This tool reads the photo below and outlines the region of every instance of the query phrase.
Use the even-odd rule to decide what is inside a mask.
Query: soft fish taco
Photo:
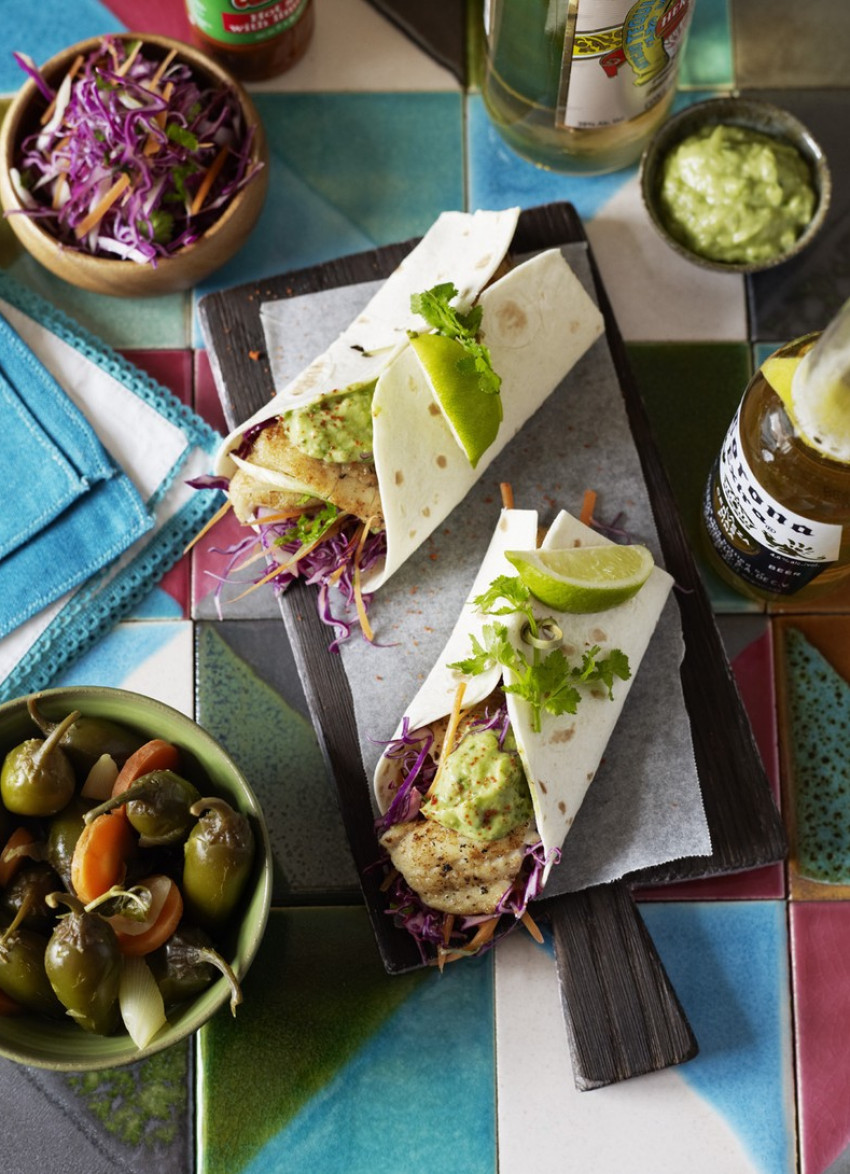
[[[297,574],[320,584],[324,593],[334,583],[363,611],[360,592],[378,589],[455,507],[507,443],[554,390],[603,329],[602,317],[557,248],[504,271],[519,212],[444,213],[345,332],[267,405],[227,438],[217,456],[216,474],[240,520],[256,530],[272,567],[266,578],[283,587]]]
[[[628,600],[604,611],[576,614],[548,609],[523,590],[505,553],[537,549],[537,513],[505,509],[466,605],[441,656],[407,710],[379,762],[372,782],[379,811],[378,836],[389,857],[387,887],[397,920],[415,936],[425,957],[440,960],[478,951],[518,919],[528,920],[527,903],[541,893],[603,756],[672,585],[671,576],[654,565],[642,586]],[[607,539],[563,511],[550,529],[541,549],[610,545]]]

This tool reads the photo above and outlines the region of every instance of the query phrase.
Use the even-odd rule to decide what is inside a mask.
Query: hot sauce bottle
[[[314,25],[314,0],[185,0],[194,42],[213,56],[236,77],[245,81],[254,81],[276,76],[293,66],[304,54],[312,36]]]
[[[769,357],[751,379],[706,485],[702,517],[707,559],[722,578],[744,595],[759,600],[803,600],[827,593],[850,575],[850,301],[825,332],[798,338]]]

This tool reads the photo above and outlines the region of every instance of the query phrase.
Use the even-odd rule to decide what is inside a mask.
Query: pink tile
[[[829,1168],[846,1169],[850,1154],[850,1034],[845,1030],[850,1017],[850,905],[846,902],[809,902],[793,902],[790,907],[791,942],[795,1007],[801,1174],[821,1174]]]
[[[174,37],[184,41],[190,41],[190,30],[183,0],[147,0],[143,7],[143,16],[140,17],[140,6],[137,0],[104,0],[105,6],[132,31],[153,33]]]

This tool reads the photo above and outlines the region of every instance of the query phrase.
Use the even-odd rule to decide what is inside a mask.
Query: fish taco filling
[[[532,797],[511,726],[504,694],[498,689],[484,703],[411,732],[404,722],[400,737],[389,744],[383,756],[397,765],[388,789],[390,804],[377,825],[380,845],[388,855],[386,889],[395,919],[416,939],[424,960],[449,961],[485,949],[521,920],[539,937],[526,907],[541,892],[547,863],[534,817]]]

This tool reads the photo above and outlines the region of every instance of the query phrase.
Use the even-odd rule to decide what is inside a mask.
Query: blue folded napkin
[[[0,496],[0,702],[48,686],[122,618],[126,618],[182,554],[186,545],[218,507],[216,495],[195,492],[190,482],[206,473],[222,437],[175,396],[52,305],[0,271],[0,417],[4,483]]]
[[[87,419],[0,314],[0,425],[4,454],[4,504],[0,512],[0,638],[108,564],[153,526],[154,519],[130,479],[109,457]]]

